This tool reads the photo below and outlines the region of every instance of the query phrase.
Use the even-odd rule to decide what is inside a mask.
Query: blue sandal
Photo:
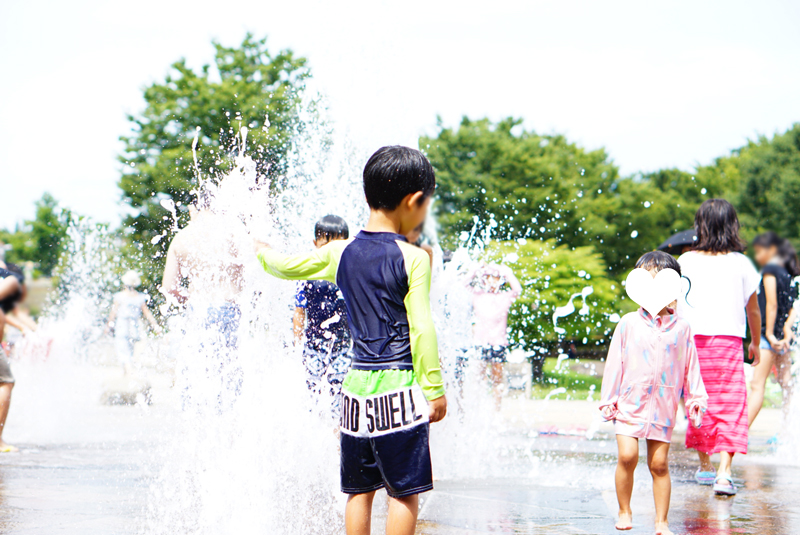
[[[735,486],[730,476],[720,476],[715,479],[713,487],[715,494],[720,495],[727,496],[731,496],[736,495],[737,491]],[[721,483],[724,481],[726,483]]]
[[[716,477],[716,473],[714,470],[708,471],[703,471],[702,469],[698,469],[695,474],[695,479],[698,484],[710,486],[714,484]]]

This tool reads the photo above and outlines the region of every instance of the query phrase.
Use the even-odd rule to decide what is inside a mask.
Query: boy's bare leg
[[[628,530],[632,529],[632,513],[630,505],[634,480],[634,474],[638,461],[639,454],[638,439],[631,437],[621,435],[617,435],[618,451],[618,462],[615,475],[615,482],[616,490],[619,506],[619,519],[615,526],[619,530]]]
[[[0,452],[14,452],[19,451],[17,448],[6,443],[2,440],[2,435],[9,410],[10,404],[11,394],[14,384],[12,383],[2,383],[0,386]]]
[[[503,363],[497,362],[493,362],[491,365],[491,377],[492,385],[496,408],[499,412],[501,408],[502,398],[503,374]]]
[[[647,440],[648,458],[648,464],[653,480],[653,489],[656,513],[655,527],[657,535],[673,535],[668,526],[668,518],[671,490],[671,481],[669,472],[668,455],[670,444],[668,443],[651,440]]]
[[[419,494],[413,495],[401,498],[395,498],[389,497],[388,504],[388,513],[386,535],[414,535],[416,528],[419,506]]]
[[[347,535],[370,535],[372,507],[375,491],[369,493],[349,495],[347,502],[345,514],[345,523]]]

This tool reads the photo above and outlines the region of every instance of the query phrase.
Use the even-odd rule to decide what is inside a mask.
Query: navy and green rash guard
[[[430,308],[429,293],[431,276],[430,259],[425,251],[408,243],[404,237],[395,233],[361,231],[353,240],[336,240],[307,254],[290,256],[266,249],[259,252],[258,257],[265,270],[273,276],[293,280],[326,280],[337,284],[343,294],[347,311],[347,316],[353,339],[353,368],[363,370],[412,369],[427,399],[432,400],[445,394],[438,355],[438,345]]]

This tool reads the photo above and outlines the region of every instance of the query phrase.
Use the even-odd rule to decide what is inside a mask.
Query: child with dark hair
[[[790,318],[796,296],[796,288],[791,280],[798,275],[797,258],[791,243],[771,231],[759,235],[753,240],[754,259],[761,268],[761,280],[758,293],[758,302],[761,314],[761,328],[760,361],[755,367],[750,393],[748,397],[748,417],[750,427],[762,408],[766,382],[774,367],[776,378],[783,391],[783,403],[784,413],[788,410],[792,389],[791,356],[789,351],[792,338]]]
[[[319,395],[328,387],[331,396],[333,413],[338,418],[339,413],[341,385],[350,364],[348,355],[351,345],[351,338],[347,322],[347,314],[342,295],[337,286],[325,280],[309,280],[298,283],[293,324],[296,343],[303,343],[303,360],[307,375],[307,383],[310,390]],[[317,249],[335,240],[347,240],[349,236],[348,225],[344,219],[335,215],[326,215],[315,224],[315,238],[313,242]]]
[[[701,205],[695,216],[696,243],[693,250],[682,255],[678,260],[685,276],[691,281],[692,290],[679,300],[678,311],[692,325],[702,375],[709,398],[709,407],[700,429],[687,428],[686,447],[698,450],[700,466],[696,474],[696,481],[702,485],[712,485],[715,492],[721,495],[734,495],[736,491],[731,474],[732,459],[736,453],[747,453],[748,439],[748,409],[743,357],[743,340],[749,323],[751,338],[748,353],[758,365],[761,323],[757,293],[760,277],[749,259],[741,253],[746,246],[739,236],[739,223],[734,206],[722,199],[709,199]],[[715,472],[709,456],[720,452],[719,472]]]
[[[697,425],[707,404],[707,397],[700,371],[697,354],[690,325],[676,314],[674,302],[661,310],[655,317],[643,309],[625,315],[617,325],[610,345],[602,384],[600,409],[605,419],[614,421],[618,450],[618,461],[615,478],[619,509],[618,530],[632,530],[632,514],[630,506],[635,470],[639,455],[639,439],[646,439],[648,464],[653,480],[653,488],[656,510],[656,534],[671,535],[668,525],[668,514],[671,490],[668,456],[672,432],[682,391],[686,397],[686,408],[692,422]],[[672,255],[659,251],[644,254],[636,263],[636,268],[646,269],[654,278],[661,270],[672,269],[681,275],[681,267]]]
[[[382,147],[369,158],[363,173],[364,189],[371,212],[366,228],[350,241],[335,240],[309,254],[289,256],[272,251],[267,244],[257,243],[258,257],[267,273],[286,279],[326,280],[338,285],[344,298],[353,342],[352,366],[344,380],[340,425],[341,489],[349,495],[345,516],[347,535],[366,535],[370,534],[372,505],[376,489],[386,488],[389,498],[387,533],[414,534],[419,504],[418,495],[433,488],[429,443],[429,423],[441,420],[446,415],[446,400],[429,297],[431,274],[430,259],[425,251],[408,243],[406,236],[424,221],[435,186],[435,175],[430,163],[421,152],[405,147]]]

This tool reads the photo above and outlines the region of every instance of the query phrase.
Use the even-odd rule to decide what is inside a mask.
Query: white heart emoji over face
[[[626,292],[631,299],[654,317],[665,307],[677,299],[681,290],[681,277],[674,269],[665,269],[658,272],[654,277],[647,270],[640,268],[635,268],[628,276],[626,280]]]

